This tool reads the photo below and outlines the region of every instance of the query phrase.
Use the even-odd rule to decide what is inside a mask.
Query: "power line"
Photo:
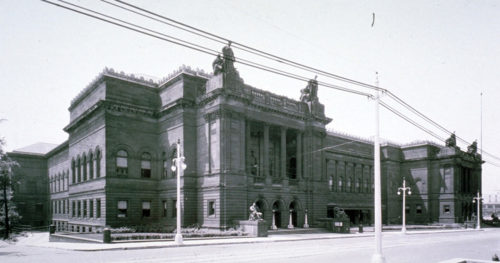
[[[185,47],[210,55],[217,55],[221,52],[190,42],[143,27],[96,11],[67,2],[63,0],[59,0],[60,2],[121,22],[118,23],[64,6],[45,0],[41,1],[63,8],[118,26],[162,40]],[[308,82],[309,78],[285,71],[247,60],[242,58],[238,58],[237,62],[241,64],[259,69],[287,77]],[[394,94],[390,91],[367,84],[366,85],[371,86],[384,91],[397,102],[404,106],[414,113],[428,122],[439,128],[446,133],[451,134],[448,130],[423,114]],[[372,98],[373,95],[355,90],[324,82],[317,82],[322,86]],[[303,66],[309,69],[318,70],[292,61],[290,61],[236,42],[234,44],[256,51],[252,53],[258,52],[280,59],[293,64],[299,65],[299,68],[304,69]],[[116,1],[133,7],[145,12],[147,12],[194,30],[198,29],[185,24],[162,16],[154,13],[119,0]],[[392,107],[391,111],[421,129],[425,129],[430,134],[444,142],[444,139],[427,129],[406,117],[399,113],[394,112]],[[187,30],[185,29],[165,22],[109,2],[105,0],[101,1],[126,10],[175,27],[183,30]],[[350,83],[362,86],[366,83],[356,81],[350,82],[348,78],[340,77],[340,80],[346,81]],[[201,30],[201,32],[224,40],[230,42],[229,40]],[[499,158],[486,152],[482,151],[493,158],[500,160]],[[187,31],[200,36],[207,37],[192,31]],[[468,142],[457,136],[461,141],[468,144]],[[210,39],[221,43],[225,43],[216,39]],[[322,72],[331,75],[336,76],[338,75],[326,72]],[[126,24],[137,28],[126,26],[120,23]],[[145,30],[151,32],[150,34],[141,30]],[[320,72],[314,71],[313,72],[322,74]],[[164,36],[160,37],[154,34]]]
[[[243,44],[189,25],[132,4],[126,2],[122,0],[114,0],[117,2],[140,11],[160,18],[169,21],[170,23],[166,22],[122,6],[111,3],[105,0],[100,0],[109,4],[148,18],[177,28],[220,43],[229,42],[233,43],[234,47],[247,52],[264,57],[271,60],[291,66],[314,73],[324,76],[329,77],[352,84],[363,87],[385,92],[396,101],[426,121],[450,135],[453,133],[448,130],[407,103],[390,91],[376,86],[358,81],[309,66],[275,55],[269,53]],[[458,140],[469,145],[472,144],[458,136],[455,136]],[[483,152],[500,161],[500,158],[488,153],[483,150]],[[173,25],[171,24],[174,23],[181,26]]]
[[[127,22],[111,16],[105,15],[96,11],[77,5],[69,3],[63,0],[59,0],[60,2],[97,14],[104,16],[108,18],[134,26],[135,28],[112,21],[104,18],[81,11],[69,7],[45,0],[41,0],[41,1],[90,17],[127,29],[175,44],[214,56],[220,54],[220,52],[186,41],[152,30],[136,25],[136,24]],[[310,80],[309,78],[267,66],[244,59],[238,58],[238,63],[248,66],[266,71],[287,77],[306,82]],[[368,97],[372,96],[371,94],[358,91],[325,82],[321,82],[322,86],[338,90]],[[144,30],[151,32],[149,33],[142,30]],[[163,36],[154,35],[156,34],[159,34]]]
[[[314,73],[346,82],[374,90],[385,91],[385,90],[376,86],[358,81],[338,75],[315,68],[275,55],[243,44],[229,39],[203,30],[186,24],[151,11],[129,3],[119,0],[114,0],[122,4],[152,15],[166,20],[173,23],[178,24],[182,26],[191,29],[189,30],[177,27],[175,27],[188,32],[193,33],[192,30],[197,31],[196,35],[204,37],[208,39],[216,41],[220,43],[220,41],[215,40],[212,38],[216,38],[225,41],[225,43],[231,42],[235,48],[258,55],[277,62],[293,66]],[[139,15],[152,19],[151,17],[143,14]],[[133,12],[130,9],[121,7],[124,9]],[[104,0],[100,0],[107,3],[110,2]],[[157,21],[156,19],[153,20]]]

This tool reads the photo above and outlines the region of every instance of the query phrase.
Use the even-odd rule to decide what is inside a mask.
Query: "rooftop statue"
[[[456,147],[456,137],[455,133],[452,133],[450,137],[451,138],[448,138],[445,142],[446,147]]]
[[[477,152],[477,141],[475,141],[470,145],[468,146],[467,151],[470,154],[476,154]]]
[[[309,102],[316,101],[318,100],[317,93],[318,87],[318,83],[316,79],[317,77],[316,75],[315,79],[312,79],[308,81],[308,85],[303,89],[301,91],[301,95],[300,100],[303,102]]]
[[[224,61],[219,53],[213,62],[212,64],[213,70],[213,74],[216,75],[217,75],[223,72],[224,62]]]
[[[258,208],[254,202],[249,208],[250,212],[249,220],[251,221],[262,220],[262,213],[258,211]]]
[[[231,47],[231,41],[225,46],[223,47],[221,53],[217,55],[215,59],[212,64],[214,76],[224,73],[225,81],[230,81],[244,82],[239,76],[238,72],[234,66],[234,62],[236,61],[233,51]]]

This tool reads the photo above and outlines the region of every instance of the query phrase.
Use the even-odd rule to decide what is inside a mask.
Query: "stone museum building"
[[[342,208],[354,223],[370,224],[373,220],[373,142],[327,130],[326,125],[331,123],[317,94],[318,84],[313,78],[301,92],[300,100],[295,100],[250,86],[243,81],[234,67],[234,57],[230,48],[226,47],[213,64],[214,74],[208,74],[184,67],[158,82],[108,69],[99,74],[69,105],[70,121],[64,129],[68,134],[68,139],[46,154],[33,156],[29,153],[13,151],[12,158],[25,158],[17,172],[37,174],[36,184],[46,184],[47,220],[56,225],[58,231],[92,232],[106,227],[155,225],[162,226],[176,226],[176,176],[171,167],[178,139],[187,166],[182,177],[180,202],[183,226],[198,225],[209,228],[226,228],[234,226],[235,221],[248,219],[250,207],[254,202],[270,225],[274,216],[277,228],[303,227],[306,218],[311,227],[322,226],[325,220],[334,216],[334,208]],[[473,144],[464,152],[457,147],[454,135],[443,145],[425,142],[402,145],[386,143],[381,146],[383,224],[401,224],[402,197],[396,194],[404,178],[413,191],[406,201],[407,224],[459,223],[472,217],[476,210],[471,198],[481,189],[481,157]],[[38,204],[42,199],[25,201]]]

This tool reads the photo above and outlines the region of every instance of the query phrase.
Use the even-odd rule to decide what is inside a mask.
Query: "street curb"
[[[204,243],[176,245],[177,244],[157,245],[148,246],[128,247],[100,248],[86,249],[77,248],[71,249],[65,249],[69,250],[83,252],[105,251],[120,250],[129,250],[146,249],[169,248],[185,247],[204,246],[217,246],[224,245],[247,244],[263,243],[286,242],[291,242],[313,240],[339,239],[346,238],[350,238],[373,237],[375,233],[353,233],[355,234],[338,235],[334,236],[312,237],[298,237],[287,239],[271,239],[263,237],[262,239],[256,240],[244,240],[240,242],[231,241],[225,242]],[[420,231],[416,232],[408,231],[407,230],[406,235],[432,234],[453,233],[462,232],[467,232],[484,231],[483,229],[479,230],[473,229],[461,229],[459,230],[451,230],[429,231]],[[389,232],[382,232],[388,234],[396,234],[394,235],[403,234],[400,232]],[[64,249],[66,248],[59,248]]]

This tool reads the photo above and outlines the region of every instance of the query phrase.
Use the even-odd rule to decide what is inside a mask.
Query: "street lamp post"
[[[180,140],[178,140],[176,147],[176,152],[177,156],[173,159],[173,163],[174,163],[171,168],[174,173],[176,170],[177,178],[177,198],[176,202],[177,216],[177,232],[175,236],[175,243],[179,245],[183,245],[183,238],[181,232],[181,207],[180,198],[181,200],[180,191],[180,180],[181,174],[186,167],[185,161],[185,157],[183,155],[181,158],[180,147]]]
[[[481,201],[483,198],[481,197],[479,192],[478,192],[476,197],[474,197],[472,202],[475,203],[477,202],[477,224],[476,229],[479,230],[480,228],[480,205]]]
[[[406,232],[406,206],[405,204],[406,192],[408,189],[408,195],[411,195],[411,189],[410,187],[406,187],[406,183],[404,178],[403,181],[403,186],[398,188],[398,190],[397,194],[400,195],[402,191],[403,195],[402,212],[402,229],[401,231],[404,235]]]

